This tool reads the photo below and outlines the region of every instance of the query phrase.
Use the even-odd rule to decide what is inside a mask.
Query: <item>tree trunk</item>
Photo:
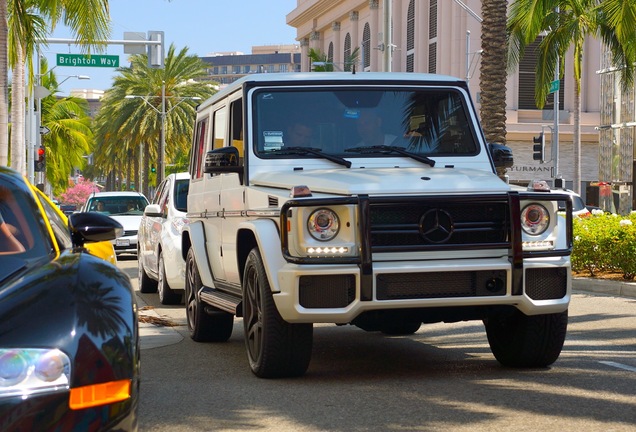
[[[483,130],[488,142],[506,144],[506,80],[507,76],[506,67],[506,36],[507,2],[500,0],[482,0],[482,27],[481,46],[483,50],[480,69],[481,93],[481,107],[480,114]]]
[[[0,166],[8,166],[9,143],[8,124],[8,33],[7,8],[7,0],[0,0]]]
[[[573,166],[574,170],[573,177],[573,191],[580,195],[581,193],[581,126],[580,122],[581,112],[581,108],[580,85],[575,84],[574,100],[574,121],[573,128],[574,126],[573,141]],[[576,76],[575,78],[575,82],[576,84]]]
[[[16,64],[12,74],[12,80],[11,129],[11,167],[17,171],[25,175],[27,174],[26,170],[25,125],[25,64],[25,58],[23,50],[21,46],[15,47],[17,59]]]

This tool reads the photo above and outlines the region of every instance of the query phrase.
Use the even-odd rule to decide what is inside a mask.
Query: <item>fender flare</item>
[[[184,254],[184,260],[186,259],[188,247],[187,246],[185,237],[183,234],[188,233],[190,246],[193,251],[195,260],[201,279],[203,285],[207,287],[215,288],[213,274],[209,262],[206,245],[206,237],[205,230],[201,221],[190,222],[182,235],[182,254]]]
[[[269,219],[257,219],[243,222],[239,224],[237,233],[247,230],[253,234],[256,244],[261,254],[267,277],[269,281],[272,292],[280,292],[280,285],[278,279],[278,270],[282,268],[286,263],[281,250],[280,235],[278,227],[276,223]],[[239,261],[241,272],[244,268],[245,260]],[[247,257],[249,249],[241,256]]]

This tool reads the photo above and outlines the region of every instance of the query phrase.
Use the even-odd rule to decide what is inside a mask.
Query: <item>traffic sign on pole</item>
[[[550,85],[549,94],[557,92],[560,88],[560,80],[553,80]]]
[[[108,67],[115,68],[119,67],[119,55],[95,55],[73,54],[56,54],[57,66],[94,67]]]

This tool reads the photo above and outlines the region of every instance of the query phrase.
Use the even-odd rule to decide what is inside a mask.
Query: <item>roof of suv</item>
[[[247,75],[238,79],[212,96],[201,104],[197,109],[201,109],[215,101],[243,86],[244,83],[251,83],[256,84],[263,83],[300,85],[308,83],[334,84],[355,81],[359,81],[360,85],[376,83],[380,82],[387,83],[391,82],[412,83],[439,83],[466,86],[465,81],[455,76],[421,73],[391,72],[366,72],[362,73],[342,72],[321,73],[311,72],[305,72],[303,73],[296,72],[292,73],[255,74]]]

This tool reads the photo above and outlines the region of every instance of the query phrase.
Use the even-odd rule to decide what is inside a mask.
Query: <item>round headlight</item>
[[[521,213],[521,224],[522,228],[527,234],[534,235],[539,235],[546,231],[550,223],[550,216],[548,210],[543,206],[539,204],[530,204],[523,209]]]
[[[320,241],[328,241],[333,239],[337,234],[339,230],[339,219],[335,212],[325,208],[321,208],[312,212],[307,221],[308,231],[313,238]]]
[[[0,356],[0,387],[9,387],[21,382],[26,378],[29,372],[29,363],[27,358],[18,350],[4,351]]]
[[[51,382],[56,380],[63,375],[68,366],[69,361],[67,356],[59,350],[52,350],[45,353],[36,360],[34,373],[39,379],[46,382]]]

